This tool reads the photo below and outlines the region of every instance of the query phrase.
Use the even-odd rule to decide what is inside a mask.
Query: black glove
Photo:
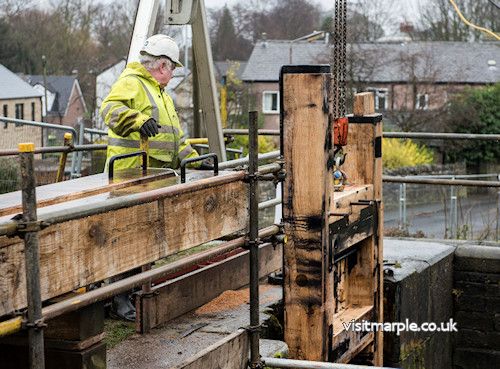
[[[159,132],[159,128],[161,128],[161,126],[152,118],[150,118],[141,126],[140,131],[141,135],[149,137],[153,137],[157,135]]]
[[[208,159],[204,159],[198,169],[203,170],[212,170],[214,169],[213,158],[206,158]]]

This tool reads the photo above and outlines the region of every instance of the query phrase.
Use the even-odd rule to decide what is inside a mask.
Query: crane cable
[[[467,25],[478,30],[487,34],[494,37],[495,38],[500,41],[500,36],[490,30],[473,24],[466,19],[461,12],[456,4],[454,0],[450,0],[450,2],[453,6],[454,7],[456,12],[462,21]]]

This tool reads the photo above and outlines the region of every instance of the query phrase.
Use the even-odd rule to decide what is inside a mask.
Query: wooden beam
[[[328,99],[330,75],[328,70],[313,66],[303,68],[291,66],[288,70],[284,69],[280,80],[282,96],[283,137],[282,142],[287,175],[284,185],[283,205],[285,233],[288,241],[284,248],[285,272],[284,291],[285,313],[285,340],[289,347],[291,357],[296,359],[317,360],[327,360],[329,345],[328,333],[332,324],[333,312],[333,288],[326,260],[328,245],[328,212],[332,173],[329,163],[332,147],[332,129],[328,117],[328,106],[324,106]]]
[[[150,297],[152,306],[151,317],[151,328],[155,327],[201,306],[210,301],[225,291],[238,289],[248,284],[249,269],[248,260],[249,251],[245,251],[238,254],[189,273],[156,286],[152,290],[154,296]],[[260,246],[260,262],[259,269],[261,278],[281,268],[282,264],[282,245],[274,246],[268,243]],[[139,315],[139,319],[143,319],[143,315]],[[142,298],[141,293],[138,298]]]
[[[374,113],[373,93],[355,95],[354,116],[349,117],[349,124],[348,145],[345,149],[348,158],[343,167],[351,184],[373,184],[373,200],[378,200],[378,228],[375,235],[361,242],[360,251],[356,257],[358,262],[348,275],[350,287],[348,300],[355,304],[366,304],[373,305],[374,311],[373,321],[383,322],[383,213],[382,192],[382,116]],[[373,351],[374,365],[382,365],[383,345],[382,331],[374,332],[375,344],[370,346]]]
[[[40,266],[42,299],[46,300],[78,288],[113,276],[154,261],[171,254],[241,230],[246,227],[248,216],[247,185],[241,181],[222,184],[200,190],[197,186],[187,187],[193,190],[160,198],[155,201],[113,211],[55,224],[40,232]],[[0,316],[4,315],[26,306],[26,297],[24,265],[24,244],[20,238],[0,237]]]
[[[355,94],[354,101],[354,107],[353,112],[354,116],[363,116],[373,114],[375,113],[375,108],[373,92],[364,92]]]
[[[95,195],[103,193],[109,193],[121,189],[150,183],[167,179],[176,176],[172,171],[160,170],[155,170],[150,168],[146,176],[142,176],[142,170],[133,170],[119,171],[120,177],[111,182],[108,180],[108,176],[104,173],[75,179],[70,182],[63,182],[47,185],[37,187],[37,208],[58,204]],[[0,202],[2,206],[0,209],[0,217],[11,214],[22,212],[21,195],[21,191],[18,191],[0,195]],[[174,184],[175,180],[170,182]]]

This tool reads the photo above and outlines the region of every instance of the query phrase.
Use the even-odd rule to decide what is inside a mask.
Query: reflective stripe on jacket
[[[154,137],[149,137],[149,165],[153,167],[164,167],[177,168],[183,159],[198,156],[197,152],[186,142],[173,102],[170,96],[160,88],[159,84],[141,64],[137,62],[129,63],[101,105],[100,113],[108,127],[108,146],[107,155],[108,161],[112,156],[134,152],[140,150],[140,128],[146,121],[152,117],[161,125],[160,133]],[[140,157],[132,157],[115,162],[115,170],[140,166]]]

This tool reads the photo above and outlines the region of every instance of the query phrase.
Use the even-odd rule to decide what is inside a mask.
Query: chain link
[[[332,59],[332,86],[333,90],[332,105],[332,111],[335,119],[346,116],[346,74],[347,52],[346,48],[347,34],[347,0],[335,0],[335,10],[333,26],[333,43],[334,43]]]

